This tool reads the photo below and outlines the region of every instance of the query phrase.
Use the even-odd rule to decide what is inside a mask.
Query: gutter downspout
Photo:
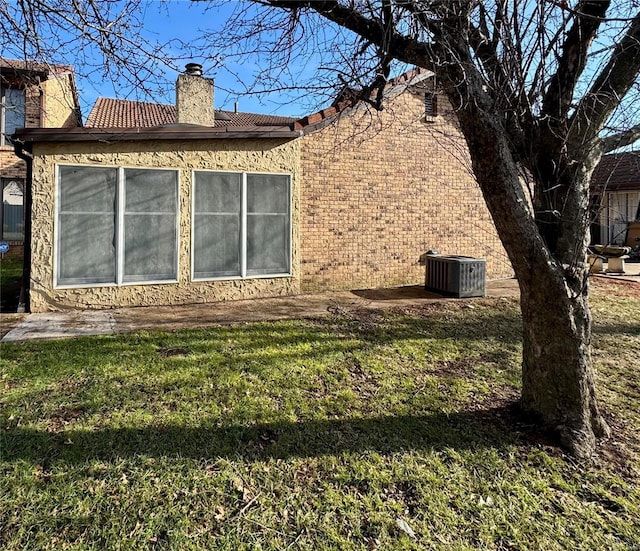
[[[32,166],[33,156],[31,151],[25,151],[24,144],[14,139],[14,149],[15,153],[18,157],[26,162],[26,177],[24,195],[24,236],[23,249],[24,251],[22,280],[17,313],[23,313],[30,311],[30,296],[29,296],[31,276],[31,244],[32,222]]]

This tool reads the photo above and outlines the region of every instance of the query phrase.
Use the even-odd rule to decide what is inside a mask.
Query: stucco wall
[[[112,307],[185,304],[244,298],[281,296],[298,293],[300,289],[299,204],[300,186],[299,141],[261,140],[212,140],[208,141],[160,142],[118,142],[111,144],[84,143],[38,144],[34,149],[33,184],[33,217],[31,311],[36,312],[68,308],[108,308]],[[178,283],[112,286],[69,289],[54,289],[54,280],[55,164],[82,164],[103,166],[156,167],[179,169],[179,240]],[[196,282],[191,281],[192,170],[212,170],[287,173],[292,175],[292,276],[275,278]]]
[[[486,258],[488,278],[511,277],[513,272],[471,171],[469,155],[453,114],[442,97],[438,98],[440,115],[432,122],[424,122],[424,96],[407,90],[387,103],[383,112],[364,109],[343,113],[333,124],[304,136],[301,147],[303,180],[302,197],[302,290],[366,288],[424,283],[425,269],[420,259],[429,249],[436,249],[442,253]]]

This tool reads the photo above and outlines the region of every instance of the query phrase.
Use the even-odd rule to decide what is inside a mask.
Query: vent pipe
[[[195,63],[187,63],[185,67],[185,73],[189,75],[196,76],[201,76],[203,75],[202,66],[201,64]]]

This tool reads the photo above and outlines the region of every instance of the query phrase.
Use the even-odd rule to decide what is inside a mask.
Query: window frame
[[[25,215],[24,203],[26,182],[24,178],[18,178],[0,177],[0,199],[2,202],[2,206],[0,212],[0,240],[17,243],[24,243],[25,233],[24,231]],[[21,217],[22,237],[15,239],[8,238],[4,233],[5,216],[4,199],[4,193],[5,189],[12,181],[22,185],[22,213]]]
[[[7,90],[17,90],[22,92],[23,102],[23,127],[26,126],[26,108],[27,104],[26,99],[26,91],[24,87],[7,85],[0,84],[0,147],[13,147],[13,144],[6,134],[6,111],[7,107],[6,100],[6,94]]]
[[[293,211],[292,207],[293,179],[291,173],[271,172],[260,172],[233,170],[211,170],[200,169],[191,171],[192,192],[191,205],[191,253],[190,257],[191,265],[190,275],[193,282],[219,281],[225,281],[280,278],[292,277],[293,273],[293,265],[292,261],[293,251]],[[195,232],[196,214],[195,193],[197,173],[232,174],[241,175],[240,204],[240,275],[230,275],[198,277],[195,272]],[[287,178],[288,191],[287,200],[288,245],[287,249],[288,261],[288,271],[265,274],[247,274],[247,179],[248,175],[267,176],[283,176]]]
[[[180,170],[175,168],[135,166],[81,164],[73,163],[57,163],[55,167],[55,192],[54,227],[53,280],[55,289],[70,289],[112,287],[123,287],[141,285],[170,284],[178,283],[180,271]],[[117,173],[116,179],[115,218],[115,237],[116,241],[115,254],[115,281],[111,282],[90,283],[59,283],[60,251],[60,211],[61,193],[60,170],[63,166],[82,168],[95,168],[116,169]],[[175,227],[174,232],[175,278],[169,279],[156,279],[125,281],[125,215],[126,187],[125,172],[128,168],[134,170],[165,171],[176,173]]]

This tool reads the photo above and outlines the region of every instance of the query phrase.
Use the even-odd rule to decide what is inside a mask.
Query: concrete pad
[[[1,342],[22,341],[33,339],[45,339],[68,338],[90,335],[108,335],[144,330],[172,331],[192,327],[204,327],[223,324],[324,317],[339,311],[349,311],[365,309],[379,309],[395,307],[406,307],[446,300],[456,301],[461,299],[445,298],[425,290],[423,286],[407,286],[398,288],[355,291],[342,291],[293,296],[174,306],[119,308],[108,310],[86,310],[30,314],[6,334]],[[519,296],[518,281],[511,279],[487,282],[487,297]]]
[[[67,338],[80,336],[114,334],[115,320],[110,312],[100,311],[78,311],[76,312],[57,312],[34,314],[29,315],[3,337],[0,342],[10,342],[23,341],[31,339],[48,339]]]

